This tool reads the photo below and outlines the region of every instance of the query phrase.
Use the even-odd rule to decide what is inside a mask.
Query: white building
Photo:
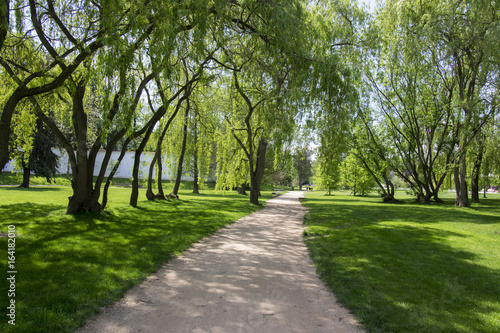
[[[114,177],[115,178],[125,178],[129,179],[132,178],[132,170],[135,156],[135,152],[131,151],[125,153],[125,155]],[[72,172],[66,151],[55,148],[53,150],[59,157],[59,166],[57,172],[59,174],[71,174]],[[154,153],[150,152],[142,152],[139,173],[139,179],[145,179],[148,177],[149,169]],[[96,176],[99,174],[103,159],[105,155],[105,150],[100,150],[97,155],[93,174]],[[120,154],[120,151],[113,151],[110,161],[107,168],[105,176],[108,176],[117,160]],[[162,175],[163,180],[175,179],[175,173],[164,165]],[[10,172],[14,170],[13,163],[8,162],[2,171]],[[182,180],[193,180],[193,178],[182,176]]]

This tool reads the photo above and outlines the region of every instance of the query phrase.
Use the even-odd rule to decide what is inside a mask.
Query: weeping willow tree
[[[392,63],[395,71],[406,72],[414,68],[420,68],[421,62],[427,66],[426,72],[432,72],[435,80],[430,83],[446,94],[453,114],[451,125],[455,130],[454,136],[457,142],[453,145],[455,150],[449,165],[453,170],[456,193],[456,205],[462,207],[470,207],[467,181],[469,176],[467,161],[469,148],[484,125],[496,110],[496,100],[499,72],[498,52],[499,42],[500,3],[485,1],[466,2],[458,0],[454,1],[437,1],[430,3],[417,3],[409,1],[387,1],[378,18],[385,42],[385,49],[394,51],[399,47],[399,54],[403,53],[401,46],[406,43],[405,54]],[[428,102],[415,99],[411,100],[411,95],[402,95],[398,98],[411,108],[425,108]],[[421,87],[427,85],[425,81],[415,83]],[[406,77],[405,82],[412,83]]]
[[[341,173],[340,168],[341,164],[351,146],[350,134],[359,103],[359,96],[358,91],[362,86],[363,61],[362,56],[372,41],[372,31],[368,23],[369,19],[363,11],[350,1],[338,0],[334,1],[320,1],[312,9],[313,39],[317,41],[313,46],[312,51],[314,59],[310,81],[310,93],[307,97],[307,101],[313,106],[311,111],[304,119],[316,130],[318,145],[317,152],[316,179],[329,193],[339,185]]]
[[[297,0],[288,2],[250,3],[245,12],[245,29],[218,41],[221,51],[213,57],[225,69],[218,84],[224,92],[226,100],[223,104],[221,117],[223,121],[219,131],[217,187],[221,189],[225,188],[240,187],[249,182],[250,188],[249,202],[257,205],[264,173],[267,147],[271,142],[278,152],[285,142],[291,141],[307,88],[302,85],[307,82],[311,65],[310,40],[307,31],[309,16],[303,4]]]

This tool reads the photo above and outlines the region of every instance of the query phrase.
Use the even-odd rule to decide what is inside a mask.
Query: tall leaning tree
[[[255,1],[242,8],[239,16],[247,19],[231,22],[235,27],[230,35],[221,36],[214,33],[217,42],[221,49],[214,59],[222,68],[221,81],[229,99],[222,115],[224,123],[220,129],[221,141],[226,144],[219,145],[218,188],[239,187],[246,182],[250,182],[250,203],[258,204],[261,184],[264,174],[267,145],[271,142],[276,147],[290,140],[299,108],[297,106],[302,100],[302,85],[305,81],[306,73],[310,68],[309,39],[307,32],[309,14],[301,1],[278,2],[263,2]]]

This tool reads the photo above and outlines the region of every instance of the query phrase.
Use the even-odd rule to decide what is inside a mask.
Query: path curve
[[[289,192],[281,196],[267,201],[266,207],[245,217],[204,239],[178,257],[169,262],[142,283],[128,291],[122,299],[99,314],[78,332],[83,333],[99,332],[114,333],[200,332],[221,333],[253,332],[264,333],[289,333],[338,332],[347,333],[362,332],[353,316],[336,302],[335,296],[327,289],[316,273],[302,239],[302,221],[306,210],[297,199],[304,192]]]

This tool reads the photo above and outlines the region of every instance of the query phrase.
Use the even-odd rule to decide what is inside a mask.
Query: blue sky
[[[368,7],[369,7],[371,11],[373,11],[375,7],[376,3],[376,0],[359,0],[360,4],[364,3]]]

